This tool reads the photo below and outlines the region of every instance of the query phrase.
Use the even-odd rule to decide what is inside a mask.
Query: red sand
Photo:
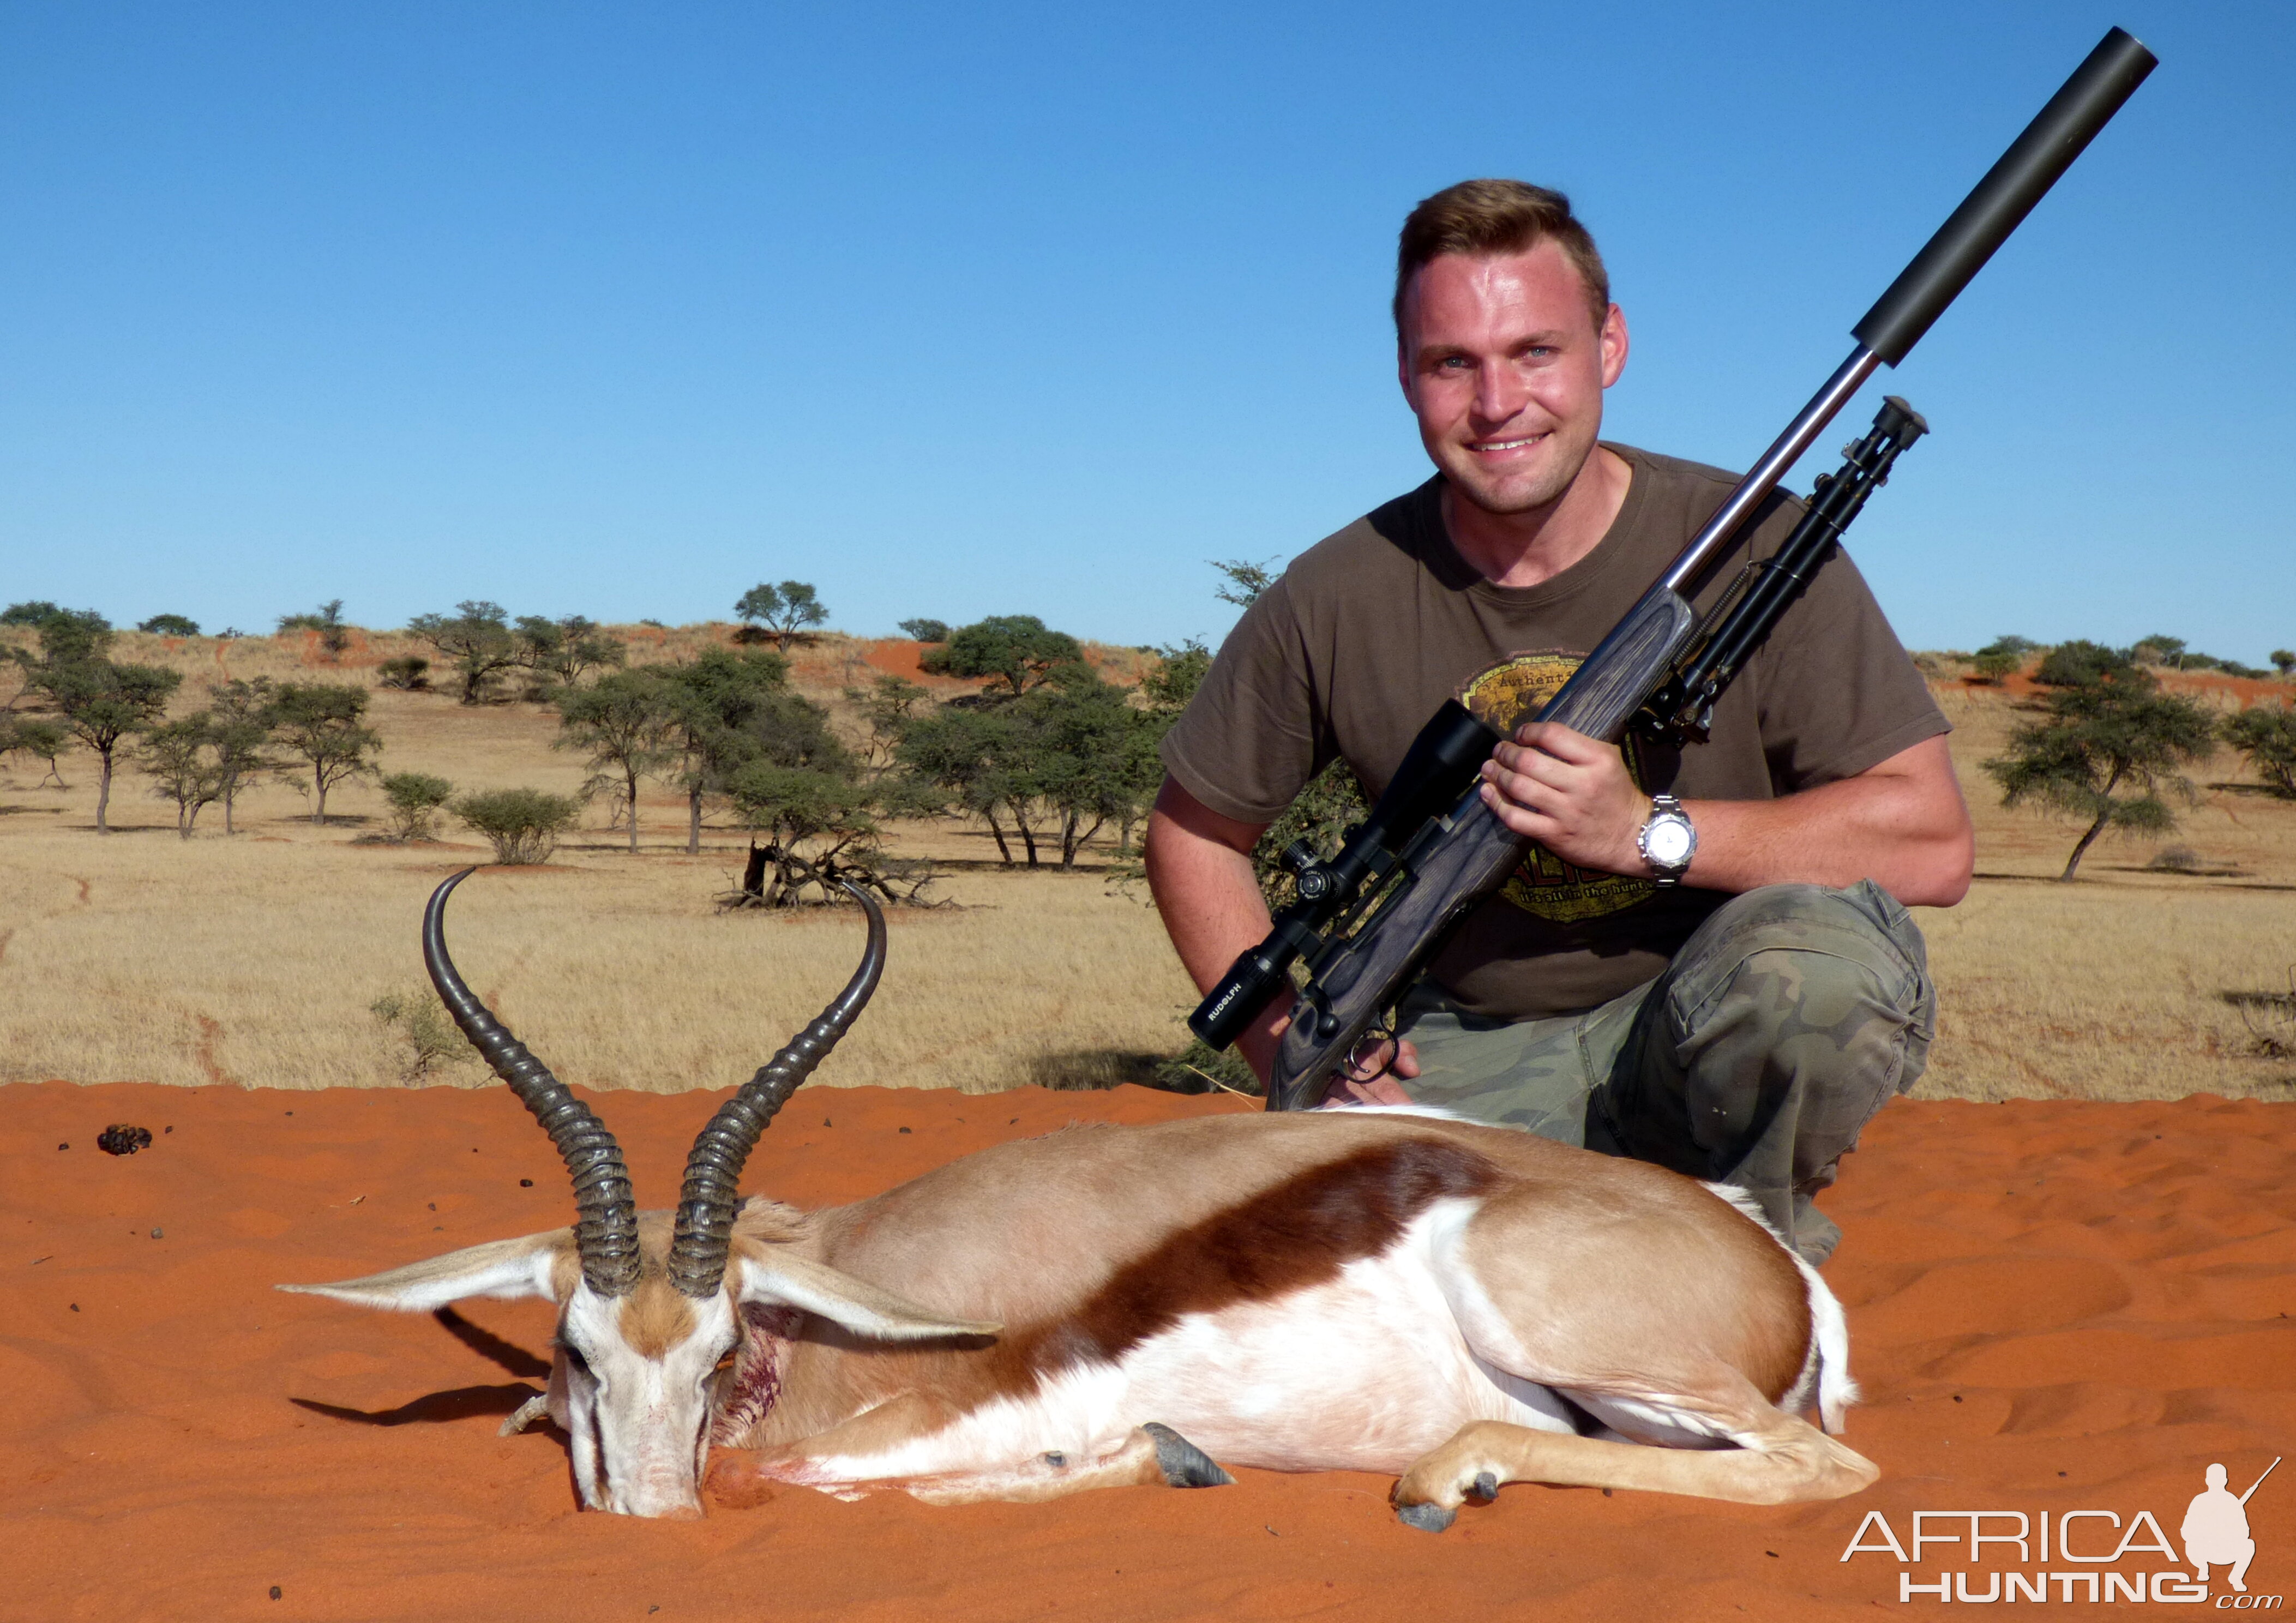
[[[1090,1619],[1820,1617],[1897,1607],[1899,1566],[1887,1553],[1838,1560],[1870,1510],[1907,1540],[1915,1511],[2150,1511],[2171,1537],[2210,1461],[2226,1462],[2236,1492],[2296,1439],[2296,1111],[2259,1102],[1893,1104],[1826,1203],[1849,1234],[1827,1275],[1847,1304],[1867,1404],[1852,1413],[1848,1441],[1882,1465],[1882,1484],[1850,1501],[1777,1510],[1516,1486],[1439,1537],[1396,1525],[1381,1477],[1251,1473],[1226,1490],[1109,1490],[1037,1506],[928,1507],[893,1495],[849,1505],[801,1490],[688,1524],[578,1512],[554,1433],[496,1439],[499,1419],[532,1390],[550,1320],[539,1304],[469,1304],[465,1317],[502,1339],[492,1357],[425,1316],[385,1316],[272,1292],[274,1282],[332,1280],[567,1220],[570,1197],[546,1143],[504,1090],[264,1092],[43,1083],[0,1089],[9,1313],[0,1344],[0,1512],[6,1533],[0,1619]],[[1124,1089],[1108,1094],[816,1090],[800,1096],[754,1156],[747,1185],[803,1203],[855,1198],[984,1144],[1082,1119],[1146,1120],[1239,1106]],[[668,1203],[688,1141],[717,1099],[613,1094],[600,1101],[650,1203]],[[2296,1461],[2251,1502],[2257,1594],[2296,1590]],[[127,1160],[96,1152],[96,1133],[114,1120],[150,1127],[155,1147]],[[1963,1545],[1931,1545],[1917,1571],[1929,1583],[1948,1561],[1985,1586]],[[2057,1570],[2157,1571],[2167,1558],[2135,1553],[2118,1565]]]

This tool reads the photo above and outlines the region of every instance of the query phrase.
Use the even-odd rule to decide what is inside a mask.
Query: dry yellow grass
[[[1939,697],[1956,728],[1952,751],[1979,830],[1978,881],[1958,908],[1921,912],[1940,997],[1940,1036],[1922,1094],[1981,1099],[2013,1097],[2164,1098],[2201,1091],[2282,1099],[2296,1096],[2296,1062],[2258,1053],[2257,1031],[2224,994],[2286,992],[2296,957],[2296,804],[2263,795],[2238,756],[2224,751],[2193,773],[2202,803],[2182,813],[2182,828],[2161,841],[2103,839],[2090,851],[2074,884],[2055,883],[2079,830],[2064,819],[2003,808],[1980,762],[2000,751],[2020,714],[2005,696],[1948,686]],[[2202,873],[2183,875],[2148,869],[2157,850],[2175,845],[2196,853]]]
[[[173,838],[172,811],[129,772],[114,792],[115,837],[93,834],[93,763],[66,757],[70,791],[37,788],[37,770],[12,758],[0,776],[0,1080],[44,1078],[300,1087],[397,1082],[405,1050],[368,1011],[376,997],[422,985],[414,930],[422,897],[442,873],[486,855],[478,845],[403,848],[351,843],[382,811],[371,784],[339,790],[323,830],[292,791],[266,784],[242,799],[240,837],[225,840],[214,807],[189,843]],[[2285,1098],[2296,1092],[2296,1062],[2263,1057],[2226,992],[2284,990],[2296,954],[2296,806],[2256,793],[2226,756],[2198,775],[2210,788],[2170,842],[2193,847],[2210,873],[2188,877],[2144,871],[2154,847],[2101,842],[2071,887],[2052,883],[2074,836],[2064,823],[2002,810],[1978,763],[1998,749],[2014,716],[1999,696],[1948,689],[1956,758],[1980,826],[1980,881],[1962,907],[1923,914],[1944,1012],[1924,1095],[2154,1098],[2202,1091]],[[740,1080],[837,989],[858,952],[853,915],[718,915],[709,902],[739,865],[740,834],[713,828],[701,858],[683,855],[684,802],[658,791],[641,803],[642,856],[624,854],[599,805],[549,868],[482,873],[457,898],[454,941],[470,980],[562,1075],[586,1085],[671,1091]],[[1051,1077],[1119,1076],[1142,1055],[1177,1051],[1191,994],[1152,912],[1092,873],[1001,872],[985,835],[932,824],[898,831],[898,849],[949,860],[951,911],[896,914],[885,988],[821,1080],[990,1089]],[[388,769],[433,771],[465,788],[578,786],[584,764],[550,747],[555,716],[534,704],[462,708],[445,696],[379,691],[373,704]],[[403,649],[378,636],[336,668],[294,637],[248,639],[221,649],[229,675],[371,681],[372,662]],[[797,661],[800,684],[824,699],[867,671],[868,644],[824,638]],[[218,672],[217,643],[123,637],[120,658],[164,659],[192,672],[180,709]],[[667,632],[640,657],[674,657],[721,628]],[[465,1064],[444,1078],[477,1086],[482,1073]]]
[[[424,895],[447,871],[485,857],[482,848],[351,847],[339,830],[320,838],[280,837],[264,834],[178,841],[169,831],[97,837],[71,828],[10,833],[0,865],[1,1081],[47,1078],[295,1087],[385,1085],[399,1080],[405,1050],[369,1011],[377,997],[423,985],[414,930]],[[582,848],[542,869],[487,870],[458,892],[451,937],[466,977],[562,1076],[586,1086],[673,1091],[741,1081],[838,990],[860,954],[861,924],[851,912],[718,914],[709,904],[736,857]],[[1106,896],[1095,874],[966,873],[947,884],[963,908],[893,914],[890,967],[873,1008],[822,1073],[824,1082],[996,1088],[1035,1079],[1070,1051],[1161,1052],[1176,1046],[1177,1016],[1189,991],[1146,908]],[[482,1070],[468,1065],[443,1079],[480,1083]]]

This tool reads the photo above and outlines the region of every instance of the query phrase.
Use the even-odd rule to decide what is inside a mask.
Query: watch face
[[[1661,866],[1673,867],[1685,863],[1691,852],[1693,837],[1691,827],[1685,819],[1675,816],[1652,819],[1644,834],[1644,847],[1650,861]]]

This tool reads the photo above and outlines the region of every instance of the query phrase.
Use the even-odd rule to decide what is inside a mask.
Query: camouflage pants
[[[1512,1023],[1473,1017],[1424,982],[1405,1000],[1400,1025],[1419,1052],[1421,1076],[1402,1084],[1416,1101],[1608,1153],[1626,1155],[1747,1189],[1769,1219],[1814,1264],[1831,1255],[1841,1231],[1812,1205],[1868,1120],[1891,1095],[1909,1090],[1923,1072],[1935,1028],[1935,999],[1920,930],[1895,899],[1869,881],[1841,890],[1802,884],[1768,887],[1733,898],[1699,926],[1663,974],[1585,1013]]]

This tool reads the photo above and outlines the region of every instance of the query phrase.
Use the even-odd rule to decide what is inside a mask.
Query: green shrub
[[[451,799],[455,788],[448,779],[409,771],[383,777],[380,785],[390,807],[390,831],[393,838],[400,841],[426,840],[433,838],[433,824],[438,811]]]
[[[422,691],[430,688],[427,675],[430,661],[421,656],[407,655],[383,660],[379,667],[379,676],[381,686],[406,691]]]
[[[191,637],[201,635],[197,621],[178,614],[160,613],[138,623],[136,629],[140,632],[177,637]]]
[[[529,788],[519,788],[465,795],[452,809],[459,820],[490,841],[496,864],[508,865],[545,863],[554,852],[559,834],[575,824],[579,808],[577,799]]]
[[[403,1083],[422,1084],[445,1067],[471,1061],[475,1055],[466,1040],[428,988],[417,986],[377,998],[369,1009],[383,1029],[391,1051],[390,1061]]]

